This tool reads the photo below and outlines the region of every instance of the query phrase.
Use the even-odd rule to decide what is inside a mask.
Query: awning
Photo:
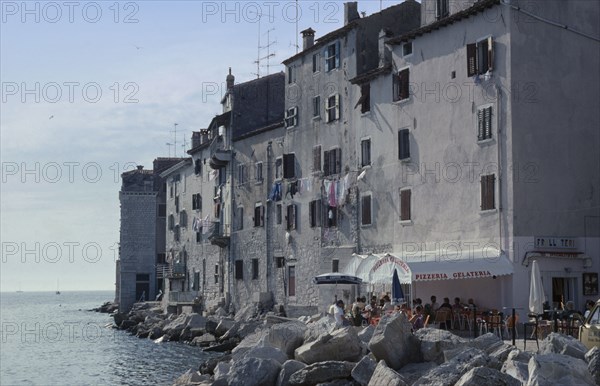
[[[317,276],[312,279],[315,284],[361,284],[362,280],[355,276],[351,275],[347,275],[340,273],[328,273],[322,274]]]
[[[390,283],[395,268],[398,272],[400,283],[408,283],[419,281],[488,278],[513,274],[514,270],[513,263],[499,250],[488,248],[480,250],[471,250],[460,253],[448,253],[442,256],[426,253],[417,254],[413,253],[408,254],[396,253],[361,255],[354,255],[342,272],[356,276],[369,283]]]

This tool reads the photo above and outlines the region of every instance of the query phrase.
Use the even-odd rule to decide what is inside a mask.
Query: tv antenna
[[[178,157],[176,156],[177,150],[177,128],[178,124],[176,123],[174,123],[174,130],[172,131],[174,134],[174,140],[173,144],[172,144],[174,148],[174,152],[173,157]]]
[[[171,157],[171,152],[170,154],[171,146],[173,146],[173,144],[168,142],[165,144],[168,146],[168,150],[169,158]]]
[[[261,20],[263,16],[271,17],[268,15],[258,14],[258,32],[257,55],[257,59],[253,63],[257,65],[257,72],[253,73],[260,79],[260,67],[267,67],[267,75],[269,75],[270,65],[270,58],[276,56],[276,54],[271,52],[271,46],[277,44],[277,40],[271,41],[270,38],[270,33],[276,29],[272,28],[261,34]],[[261,37],[265,35],[267,36],[267,42],[265,45],[261,45]],[[267,60],[267,65],[261,65],[261,61],[265,61],[263,60]],[[265,49],[267,50],[266,55],[262,56]]]
[[[187,147],[188,143],[187,142],[186,137],[184,134],[183,144],[181,145],[183,150],[183,154],[185,157],[186,150],[187,152]]]

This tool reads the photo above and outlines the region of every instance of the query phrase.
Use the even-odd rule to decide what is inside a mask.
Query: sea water
[[[113,322],[110,315],[89,311],[114,297],[114,292],[108,291],[92,292],[63,292],[59,295],[52,292],[36,292],[0,293],[0,315],[2,336],[0,343],[0,386],[15,385],[171,385],[176,378],[191,368],[195,369],[210,356],[198,348],[175,342],[156,343],[148,339],[140,339],[125,332],[106,327]]]

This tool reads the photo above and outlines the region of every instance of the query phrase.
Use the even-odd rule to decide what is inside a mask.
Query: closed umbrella
[[[404,296],[402,288],[400,282],[398,274],[396,269],[394,269],[392,284],[392,297],[395,302],[398,303],[404,300]]]
[[[529,309],[530,313],[538,315],[543,313],[543,305],[546,301],[544,293],[543,288],[540,271],[539,270],[538,262],[534,260],[532,264],[531,277],[530,289],[529,300]]]

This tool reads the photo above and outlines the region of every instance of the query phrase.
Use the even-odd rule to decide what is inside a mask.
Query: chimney
[[[192,131],[191,145],[192,149],[193,149],[201,145],[201,132],[197,131],[198,132],[194,131],[193,133]]]
[[[138,171],[142,171],[143,169],[143,165],[137,165],[137,169]]]
[[[379,68],[383,67],[391,62],[391,51],[387,45],[385,44],[385,40],[389,38],[391,34],[387,29],[381,29],[379,35],[378,47],[379,63]]]
[[[360,16],[357,10],[357,2],[346,2],[348,3],[344,3],[344,25],[347,25],[351,22],[355,20],[360,18]]]
[[[303,39],[303,50],[306,50],[314,45],[314,36],[315,32],[312,28],[308,28],[308,29],[301,31],[301,32]]]
[[[235,78],[232,74],[231,70],[231,66],[229,69],[229,73],[226,78],[227,89],[228,91],[233,89],[234,85]]]

